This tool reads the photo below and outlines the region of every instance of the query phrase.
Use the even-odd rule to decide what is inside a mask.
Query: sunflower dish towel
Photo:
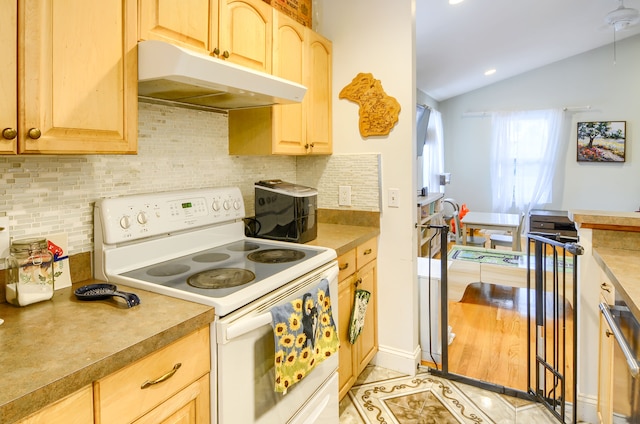
[[[354,297],[354,303],[351,316],[349,330],[349,340],[351,344],[355,344],[356,341],[361,332],[364,324],[367,306],[371,295],[370,291],[362,290],[356,290]]]
[[[339,347],[339,341],[332,314],[328,280],[324,279],[317,286],[299,298],[280,306],[275,307],[271,310],[275,347],[275,391],[284,393],[308,374],[321,362],[336,352]]]

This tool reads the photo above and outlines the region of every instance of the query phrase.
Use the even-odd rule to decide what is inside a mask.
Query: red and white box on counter
[[[71,286],[71,279],[68,254],[68,237],[66,233],[60,233],[47,236],[48,249],[54,256],[53,269],[54,289],[56,290]]]

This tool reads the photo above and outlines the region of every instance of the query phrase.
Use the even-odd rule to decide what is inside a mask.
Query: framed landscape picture
[[[577,127],[577,162],[625,162],[626,128],[626,121],[597,121],[593,122],[578,122]]]

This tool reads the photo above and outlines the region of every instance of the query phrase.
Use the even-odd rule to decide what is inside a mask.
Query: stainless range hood
[[[234,64],[227,61],[200,54],[162,41],[149,40],[138,43],[138,95],[142,98],[150,98],[196,106],[224,110],[262,107],[280,104],[301,103],[307,88],[296,83]]]

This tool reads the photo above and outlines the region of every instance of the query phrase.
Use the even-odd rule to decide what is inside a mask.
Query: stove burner
[[[193,257],[192,260],[196,262],[203,263],[209,263],[223,261],[231,257],[230,255],[223,253],[217,253],[213,252],[211,253],[206,253],[199,255]]]
[[[305,253],[301,251],[292,249],[268,249],[250,253],[247,257],[249,260],[260,263],[269,263],[273,264],[278,263],[283,263],[296,261],[305,257]]]
[[[191,276],[187,279],[187,283],[194,287],[204,289],[217,289],[235,287],[248,283],[256,278],[254,272],[239,268],[219,268],[200,272]]]
[[[190,270],[189,266],[182,264],[161,264],[161,265],[150,268],[147,272],[148,275],[156,277],[164,277],[176,275],[181,274]]]
[[[227,247],[228,250],[233,251],[250,251],[258,249],[260,247],[258,244],[242,241],[244,242],[241,242],[235,243]]]

